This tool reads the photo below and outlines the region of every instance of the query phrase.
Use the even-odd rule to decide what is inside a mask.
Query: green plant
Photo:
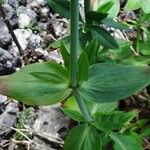
[[[59,64],[50,62],[44,62],[44,63],[28,65],[12,75],[0,77],[0,93],[12,97],[30,105],[49,105],[66,100],[65,106],[67,102],[70,102],[71,97],[75,98],[75,102],[78,104],[68,109],[61,109],[67,114],[76,120],[84,123],[72,129],[67,136],[64,148],[66,150],[74,149],[79,150],[99,150],[104,149],[104,146],[112,141],[114,142],[114,149],[117,150],[123,149],[128,150],[142,150],[141,141],[135,133],[125,132],[131,121],[137,115],[137,111],[133,111],[126,113],[124,112],[114,111],[116,107],[116,102],[133,94],[139,91],[150,83],[150,68],[148,67],[124,65],[113,63],[98,63],[93,65],[93,61],[95,64],[95,56],[99,43],[97,45],[97,38],[101,38],[103,41],[102,45],[106,47],[110,45],[114,47],[117,43],[113,40],[109,41],[109,43],[105,43],[106,41],[105,37],[109,37],[105,30],[92,25],[92,29],[97,36],[96,39],[89,40],[89,44],[78,53],[79,47],[79,2],[76,0],[70,0],[71,12],[71,27],[70,29],[71,33],[70,40],[71,41],[70,52],[68,52],[64,43],[61,43],[61,52],[64,62],[63,66]],[[91,4],[89,0],[85,0],[85,8]],[[118,133],[114,133],[115,130],[122,130]],[[80,113],[73,110],[77,108]],[[92,12],[87,9],[87,13]],[[56,3],[56,0],[52,1]]]

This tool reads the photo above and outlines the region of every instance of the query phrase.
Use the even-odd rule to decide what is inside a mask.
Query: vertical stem
[[[71,36],[71,43],[70,56],[71,54],[70,63],[70,74],[71,86],[72,88],[76,88],[77,86],[77,54],[79,42],[78,40],[79,38],[79,0],[71,0],[71,32],[70,30]]]
[[[92,122],[93,120],[89,114],[89,113],[84,102],[82,97],[78,90],[74,90],[74,95],[78,104],[79,107],[85,120],[88,122]]]
[[[70,34],[71,32],[71,40],[70,57],[70,76],[71,88],[73,89],[73,93],[84,118],[87,122],[91,122],[92,120],[92,119],[89,114],[85,104],[81,95],[78,91],[77,88],[77,56],[79,40],[79,0],[71,0],[71,29]]]

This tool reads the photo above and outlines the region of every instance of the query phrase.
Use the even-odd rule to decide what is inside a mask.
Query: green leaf
[[[130,96],[139,91],[150,83],[150,68],[148,67],[131,66],[118,64],[108,63],[100,63],[102,64],[97,64],[93,65],[90,67],[89,80],[84,82],[83,83],[79,88],[79,90],[85,99],[90,101],[94,101],[98,103],[105,103],[110,102],[117,101]]]
[[[48,105],[53,104],[59,102],[63,100],[69,96],[71,92],[71,90],[69,87],[69,83],[68,79],[69,77],[68,73],[61,65],[54,63],[45,62],[43,63],[29,65],[21,69],[20,71],[8,76],[0,77],[0,93],[8,96],[23,102],[23,103],[31,105]],[[40,71],[39,75],[37,72],[39,72]],[[52,80],[54,79],[55,81]]]
[[[114,4],[114,1],[112,0],[110,1],[106,1],[106,3],[104,3],[98,7],[97,11],[103,13],[107,13],[111,8]]]
[[[100,23],[103,19],[107,17],[107,14],[99,12],[93,11],[89,11],[87,15],[88,19],[92,21],[96,21],[94,22]]]
[[[104,47],[110,49],[114,49],[118,48],[118,45],[115,39],[111,36],[109,32],[107,32],[104,28],[97,26],[92,26],[91,28],[92,36],[97,39],[100,44]]]
[[[64,44],[65,43],[62,43],[61,48],[61,54],[64,62],[64,66],[69,70],[70,59],[70,55],[67,50]]]
[[[150,0],[140,0],[141,5],[143,10],[146,14],[150,13],[150,6],[149,8],[150,4]]]
[[[126,5],[125,8],[126,11],[132,11],[140,8],[141,7],[141,3],[140,0],[128,0]]]
[[[89,72],[89,63],[87,54],[83,51],[80,56],[78,62],[78,82],[80,82],[88,80]]]
[[[0,5],[4,4],[5,2],[5,0],[0,0]]]
[[[115,112],[108,114],[101,114],[97,115],[96,119],[95,120],[92,124],[98,128],[98,129],[102,131],[107,132],[114,130],[120,129],[127,126],[134,117],[137,116],[138,112],[136,111],[132,111],[130,112],[125,113],[123,112]]]
[[[113,141],[114,143],[114,150],[145,150],[142,148],[142,144],[137,141],[134,137],[130,136],[121,135],[113,133],[112,134],[111,132],[110,137]]]
[[[64,113],[73,119],[73,120],[83,122],[85,121],[84,118],[83,118],[80,110],[74,96],[73,96],[68,99],[67,100],[63,105],[63,107],[61,109]]]
[[[58,15],[68,18],[70,18],[70,2],[67,0],[47,0],[49,5],[50,5],[51,9],[52,9],[56,12],[60,14]]]
[[[102,20],[102,24],[103,23],[111,27],[122,30],[131,31],[131,29],[129,29],[129,27],[127,25],[120,22],[116,22],[114,19],[110,18],[104,18],[106,19]]]
[[[148,126],[143,127],[142,131],[140,133],[140,137],[142,137],[142,138],[150,136],[150,125],[146,125]]]
[[[86,46],[84,50],[86,53],[88,57],[89,63],[90,65],[96,63],[97,55],[97,53],[99,49],[99,44],[96,39],[92,39],[94,40],[91,40],[87,46]]]
[[[68,134],[66,138],[64,146],[64,150],[102,150],[100,137],[99,136],[94,127],[92,126],[87,125],[85,124],[81,124],[83,125],[79,125],[71,129]]]
[[[101,0],[100,3],[100,7],[103,7],[104,7],[104,8],[102,8],[103,11],[104,9],[105,8],[105,12],[107,9],[108,11],[107,10],[108,15],[108,18],[115,18],[118,14],[120,10],[120,1],[118,0]],[[101,11],[101,10],[100,8],[97,10]]]
[[[97,103],[89,101],[85,101],[91,115],[92,116],[95,118],[95,116],[103,114],[107,114],[113,112],[117,107],[117,103],[116,102],[108,103]]]

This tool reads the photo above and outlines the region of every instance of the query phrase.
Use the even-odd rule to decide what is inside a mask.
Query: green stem
[[[87,109],[83,99],[81,95],[78,90],[74,90],[74,95],[78,104],[79,107],[83,115],[84,119],[88,122],[92,122],[93,120],[89,114],[88,110]]]
[[[71,32],[70,30],[71,34],[71,42],[70,55],[71,55],[70,62],[70,74],[71,86],[73,89],[77,87],[77,52],[79,43],[78,38],[79,40],[79,1],[77,0],[71,0]]]
[[[142,10],[141,10],[138,22],[137,23],[137,27],[136,25],[137,29],[137,33],[136,44],[136,52],[139,56],[139,48],[140,36],[141,32],[140,34],[141,28],[141,21],[143,13]]]

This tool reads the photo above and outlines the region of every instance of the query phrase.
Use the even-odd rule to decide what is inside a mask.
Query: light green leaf
[[[73,120],[83,122],[85,121],[83,117],[82,118],[82,114],[79,108],[75,98],[73,95],[72,97],[71,97],[68,99],[67,100],[63,105],[63,107],[61,107],[61,110],[67,115],[73,119]]]
[[[93,126],[85,125],[87,124],[81,124],[83,125],[79,125],[71,129],[68,134],[66,138],[64,146],[64,150],[102,150],[100,137]]]
[[[109,102],[118,101],[122,99],[130,96],[139,91],[146,86],[150,84],[150,68],[148,67],[131,66],[118,64],[108,63],[103,63],[99,64],[91,65],[90,69],[89,80],[84,82],[83,83],[79,88],[79,90],[85,99],[90,101],[94,101],[98,103],[105,103]]]
[[[110,137],[113,141],[114,143],[114,150],[145,150],[142,148],[142,144],[137,141],[134,137],[130,136],[120,135],[113,133],[112,134],[111,132]]]
[[[97,26],[92,26],[91,29],[92,36],[95,38],[97,38],[98,42],[104,47],[110,49],[114,49],[118,48],[118,45],[115,39],[111,36],[109,32],[107,32],[104,28]]]
[[[114,130],[120,129],[127,126],[134,117],[137,116],[138,112],[136,111],[132,111],[130,112],[125,113],[123,112],[115,112],[108,114],[101,114],[97,115],[96,119],[95,120],[92,124],[98,128],[98,129],[102,131],[107,132]]]
[[[141,7],[141,3],[140,0],[128,0],[126,5],[125,8],[126,11],[132,11],[140,8]]]
[[[149,8],[150,4],[150,0],[140,0],[141,5],[143,10],[146,14],[150,13],[150,6]]]
[[[31,105],[48,105],[53,104],[59,102],[63,100],[69,96],[71,92],[71,90],[69,87],[69,82],[68,80],[69,76],[67,71],[60,65],[59,64],[46,62],[47,63],[42,63],[29,65],[21,69],[20,71],[8,76],[0,77],[0,93],[8,96],[23,102],[23,103]],[[38,74],[39,70],[41,72]],[[54,78],[55,82],[52,80]],[[47,80],[48,82],[45,81]]]
[[[144,138],[145,137],[149,137],[150,135],[150,125],[146,125],[148,126],[143,127],[141,133],[140,132],[140,137]]]
[[[78,80],[79,84],[80,82],[88,80],[89,72],[89,63],[87,54],[83,51],[80,56],[78,62]]]

